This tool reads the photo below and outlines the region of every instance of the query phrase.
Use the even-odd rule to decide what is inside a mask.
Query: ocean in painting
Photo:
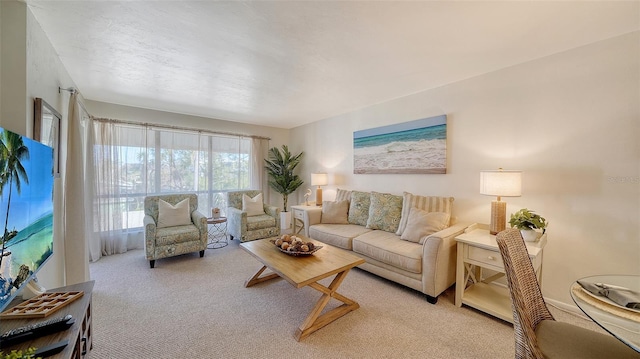
[[[404,129],[411,126],[398,125],[385,128],[362,131],[354,133],[354,173],[359,174],[388,173],[446,173],[446,120],[443,116],[436,118],[415,121],[418,125],[422,123],[427,124],[436,123],[432,126]],[[400,129],[394,133],[393,129]]]
[[[28,266],[31,273],[38,268],[49,257],[52,252],[53,246],[53,213],[49,213],[17,232],[16,236],[10,239],[7,243],[5,253],[12,253],[4,257],[0,271],[1,276],[14,281],[19,271],[20,267],[23,263]],[[4,301],[9,299],[11,293],[17,289],[11,287],[0,288],[0,309],[5,305]]]

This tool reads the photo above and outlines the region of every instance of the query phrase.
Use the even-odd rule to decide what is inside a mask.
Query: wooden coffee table
[[[359,308],[358,303],[338,293],[337,290],[351,268],[364,263],[364,260],[349,252],[302,236],[298,236],[306,242],[311,240],[314,244],[323,246],[323,248],[308,256],[294,257],[281,252],[269,239],[265,239],[242,243],[240,246],[264,265],[258,272],[245,282],[245,288],[274,278],[281,277],[297,288],[308,286],[322,293],[320,298],[308,316],[295,332],[295,339],[299,341],[319,329],[350,312]],[[343,304],[321,315],[320,314],[332,297]],[[332,275],[336,275],[328,287],[317,282]],[[267,268],[274,272],[262,275]]]

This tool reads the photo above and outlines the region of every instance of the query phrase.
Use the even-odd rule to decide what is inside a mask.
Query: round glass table
[[[586,290],[576,281],[571,288],[571,297],[578,307],[590,318],[601,327],[621,341],[636,351],[640,352],[640,310],[625,307],[620,305],[605,297],[594,294]],[[596,276],[586,277],[579,280],[581,282],[591,283],[599,285],[603,284],[613,289],[634,291],[640,294],[640,275],[600,275]]]

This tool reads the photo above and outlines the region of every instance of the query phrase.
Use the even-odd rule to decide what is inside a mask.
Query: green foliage
[[[524,208],[512,214],[510,218],[509,223],[513,229],[513,227],[520,229],[542,229],[544,234],[548,225],[548,223],[545,218],[544,218],[530,210]]]
[[[300,162],[303,152],[296,155],[292,155],[287,146],[283,144],[282,152],[276,147],[269,149],[269,158],[265,160],[266,164],[265,168],[269,176],[268,182],[271,188],[282,194],[284,203],[283,210],[287,212],[288,195],[292,193],[304,183],[297,174],[293,172]]]
[[[28,348],[23,354],[22,350],[12,350],[9,354],[4,354],[1,350],[0,353],[0,359],[32,359],[36,358],[35,355],[36,348]]]

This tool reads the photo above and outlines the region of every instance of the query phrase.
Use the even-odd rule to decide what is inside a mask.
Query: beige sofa
[[[430,303],[435,304],[438,296],[455,282],[456,260],[456,236],[462,233],[467,226],[463,224],[451,224],[452,197],[432,197],[418,196],[406,192],[401,196],[371,192],[346,191],[339,188],[335,202],[323,202],[323,208],[305,210],[305,234],[309,237],[331,245],[351,251],[367,261],[358,268],[424,293]],[[346,222],[342,213],[336,216],[336,212],[344,211],[344,205],[341,201],[348,201]],[[435,226],[427,219],[432,217],[439,219]]]

